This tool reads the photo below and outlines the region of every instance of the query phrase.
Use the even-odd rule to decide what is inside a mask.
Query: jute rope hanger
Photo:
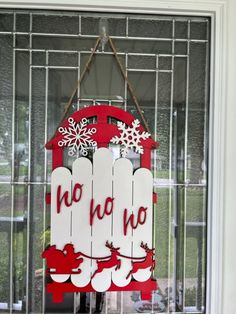
[[[119,67],[119,68],[124,79],[127,83],[127,86],[130,94],[141,119],[141,121],[143,125],[147,132],[151,134],[150,129],[143,113],[141,109],[141,107],[134,93],[134,91],[130,82],[121,63],[119,58],[117,54],[117,51],[113,42],[111,38],[108,35],[108,42]],[[70,98],[64,109],[64,111],[60,122],[59,123],[53,136],[54,137],[56,133],[58,128],[62,123],[67,115],[72,104],[74,98],[81,83],[84,78],[86,73],[89,72],[92,61],[99,45],[101,42],[102,38],[101,36],[97,38],[94,48],[93,48],[88,60],[78,81],[77,82],[76,88],[74,89]]]

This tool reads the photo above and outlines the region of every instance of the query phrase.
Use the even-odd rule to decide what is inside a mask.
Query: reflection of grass
[[[24,246],[23,233],[14,233],[13,246],[13,277],[15,290],[16,294],[15,297],[15,301],[18,302],[18,300],[23,300],[24,294],[23,289],[25,289],[25,273],[26,265],[25,261],[26,257],[23,250]],[[0,280],[0,298],[1,302],[9,302],[10,289],[9,285],[10,285],[9,277],[10,259],[9,251],[10,245],[10,234],[6,232],[0,232],[0,245],[1,249],[0,262],[1,267]]]
[[[2,175],[11,176],[11,166],[9,165],[1,165],[0,168],[0,176]],[[23,165],[20,165],[19,170],[19,174],[17,175],[22,176],[27,175],[28,169],[28,167]]]
[[[169,171],[167,170],[157,170],[155,174],[156,176],[156,178],[164,178],[168,179],[169,177]]]
[[[158,179],[158,178],[165,179],[169,179],[169,172],[170,171],[162,169],[164,170],[158,170],[155,172],[153,173],[155,173],[154,177]],[[183,181],[184,172],[182,171],[178,171],[178,181]],[[173,170],[171,173],[171,178],[173,179],[175,177],[175,173]]]
[[[171,244],[170,252],[168,251],[169,237],[169,190],[163,188],[158,190],[158,202],[155,211],[155,243],[157,259],[157,265],[155,275],[159,278],[168,278],[168,262],[170,262],[170,271],[173,272],[173,262],[174,246],[173,248],[174,241],[173,230],[171,230],[171,236],[170,240]],[[197,239],[204,237],[203,233],[191,232],[191,234],[187,233],[186,246],[185,275],[188,278],[197,278],[197,264],[199,259],[198,252],[198,246]],[[203,195],[203,190],[199,188],[197,189],[191,189],[187,190],[187,205],[186,209],[187,215],[187,221],[191,222],[196,221],[203,221]],[[179,264],[178,268],[183,270],[184,261],[183,260],[183,244],[182,245],[182,249],[179,250],[177,260]],[[183,205],[185,204],[181,201],[179,204],[179,210],[182,214],[180,219],[183,219],[184,210]],[[183,243],[184,240],[183,235],[184,230],[183,225],[179,234],[179,241]],[[171,193],[172,207],[172,211],[171,215],[173,216],[173,207],[174,203],[173,198],[173,189]],[[204,256],[204,249],[205,241],[203,238],[203,258]],[[170,254],[170,261],[168,261],[168,257]]]
[[[5,194],[10,197],[11,189],[11,188],[10,184],[0,184],[0,197],[3,197],[4,195]]]
[[[2,195],[6,194],[6,196],[10,197],[11,191],[11,185],[9,184],[0,184],[0,196],[4,196]],[[15,186],[14,191],[14,195],[16,196],[20,195],[24,195],[25,191],[26,193],[26,188],[25,184],[20,185],[20,184],[17,186]]]
[[[11,173],[11,169],[10,165],[1,165],[0,168],[0,175],[9,175],[10,177]]]
[[[157,278],[167,278],[168,274],[168,207],[169,207],[168,203],[169,194],[168,189],[163,189],[158,192],[158,202],[156,208],[154,209],[155,213],[155,244],[157,260],[156,273]]]
[[[35,290],[36,280],[35,270],[43,268],[43,262],[41,257],[42,247],[42,243],[40,240],[40,236],[43,231],[43,204],[44,200],[43,195],[43,186],[37,186],[31,188],[30,223],[30,261],[29,288],[33,299],[37,291]],[[18,303],[18,300],[23,300],[25,296],[26,281],[26,266],[27,238],[26,234],[27,224],[24,225],[23,231],[19,231],[17,223],[14,223],[13,228],[14,228],[13,245],[13,273],[14,295],[14,302]],[[0,302],[9,302],[9,296],[10,290],[9,286],[10,262],[9,258],[10,256],[10,239],[11,229],[10,222],[8,221],[4,232],[0,225],[0,263],[1,267],[0,278]],[[6,184],[5,184],[0,186],[0,194],[1,196],[3,191],[8,193],[2,201],[3,201],[0,212],[0,216],[3,216],[4,206],[5,199],[11,199],[11,186]],[[17,185],[15,188],[15,195],[20,195],[19,202],[26,196],[27,186],[23,185]],[[5,216],[10,216],[10,212],[9,209]],[[40,302],[39,298],[36,302]],[[22,216],[22,210],[20,210],[21,214]]]
[[[14,211],[13,215],[14,217],[21,216],[26,212],[27,208],[27,192],[28,188],[24,183],[23,185],[19,184],[20,185],[16,185],[13,187],[14,191],[13,190],[14,196]],[[9,184],[0,184],[0,216],[9,217],[11,216],[11,208],[12,202],[11,198],[12,192],[12,186]]]
[[[9,302],[9,290],[10,292],[9,285],[9,268],[10,264],[9,257],[9,244],[8,240],[9,240],[7,233],[0,232],[0,246],[1,250],[0,259],[1,270],[0,277],[0,298],[1,302]]]

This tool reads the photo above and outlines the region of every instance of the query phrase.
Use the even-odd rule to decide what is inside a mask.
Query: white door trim
[[[209,183],[208,204],[209,208],[208,219],[208,252],[207,275],[207,297],[206,314],[222,314],[222,299],[223,291],[222,287],[223,265],[223,235],[224,215],[223,211],[224,203],[224,194],[225,178],[224,174],[225,146],[225,119],[227,107],[226,100],[226,68],[227,38],[227,1],[209,0],[168,0],[164,1],[154,0],[58,0],[14,0],[0,0],[0,8],[28,9],[67,10],[111,12],[140,13],[179,15],[206,16],[211,17],[211,55],[210,65],[211,69],[210,74],[211,81],[210,100],[210,121],[209,174]]]

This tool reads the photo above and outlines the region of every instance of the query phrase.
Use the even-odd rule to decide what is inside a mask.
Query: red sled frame
[[[117,107],[105,105],[97,105],[95,106],[85,107],[74,113],[70,116],[77,124],[84,118],[88,119],[93,118],[97,122],[86,125],[88,129],[96,128],[97,132],[92,136],[93,140],[97,142],[97,148],[106,147],[111,143],[111,139],[115,136],[118,136],[120,133],[117,125],[109,122],[112,119],[123,122],[128,126],[131,126],[135,118],[129,113]],[[151,292],[158,289],[158,285],[156,279],[149,279],[144,282],[139,282],[132,280],[127,286],[119,287],[112,283],[110,287],[107,291],[141,291],[141,298],[144,300],[151,300]],[[58,283],[56,282],[47,283],[47,292],[53,294],[53,301],[58,303],[63,301],[63,294],[67,292],[96,292],[92,287],[91,283],[84,287],[78,287],[69,282]],[[52,150],[52,170],[63,166],[63,151],[65,147],[61,147],[58,143],[62,140],[63,136],[58,130],[55,135],[45,146],[47,150]],[[159,143],[155,142],[150,136],[149,138],[141,141],[140,145],[143,145],[143,154],[140,155],[140,167],[146,168],[151,170],[151,151],[159,146]],[[60,126],[64,128],[69,128],[69,123],[66,118]],[[46,196],[46,203],[51,204],[51,195],[49,192]],[[157,195],[153,192],[153,203],[157,203]],[[139,131],[141,132],[146,131],[140,124]]]

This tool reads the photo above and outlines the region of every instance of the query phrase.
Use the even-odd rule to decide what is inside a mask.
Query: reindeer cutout
[[[42,257],[46,259],[48,268],[47,273],[52,274],[68,274],[75,273],[79,274],[81,271],[80,269],[76,270],[83,261],[83,258],[76,259],[82,254],[80,252],[76,253],[74,251],[74,246],[71,244],[66,244],[63,249],[63,251],[56,249],[56,245],[51,246],[42,253]],[[73,270],[76,269],[75,271]]]
[[[153,271],[155,267],[156,262],[154,258],[155,257],[154,250],[156,249],[149,249],[146,242],[145,246],[143,242],[142,241],[140,247],[144,249],[146,253],[146,257],[143,260],[135,262],[136,261],[132,261],[132,268],[126,277],[127,280],[132,274],[133,274],[137,272],[138,270],[143,269],[150,268],[150,271]]]
[[[111,255],[108,260],[97,260],[97,268],[95,272],[93,274],[91,278],[92,280],[96,274],[101,272],[105,269],[107,269],[115,267],[115,271],[116,270],[120,269],[121,264],[121,260],[117,257],[120,256],[119,249],[121,248],[117,247],[116,249],[111,241],[110,245],[108,241],[106,241],[106,245],[105,246],[110,249]]]

